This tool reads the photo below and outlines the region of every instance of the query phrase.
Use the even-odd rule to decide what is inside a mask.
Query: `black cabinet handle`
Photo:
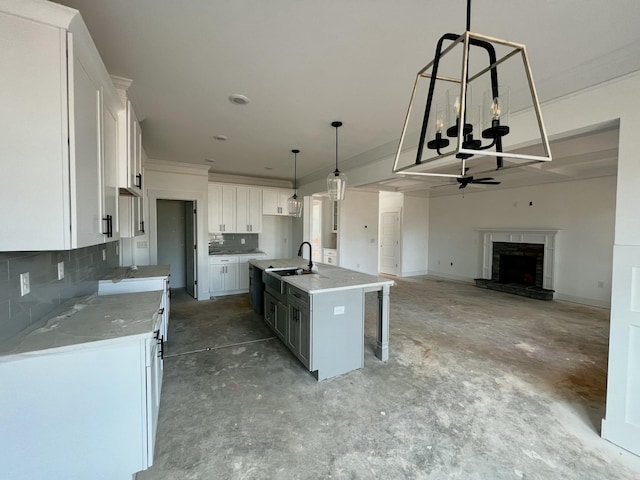
[[[162,361],[164,358],[164,345],[165,343],[164,338],[162,335],[159,339],[160,350],[159,355]]]
[[[145,232],[144,225],[144,221],[141,221],[140,224],[140,229],[141,233],[144,233]]]
[[[135,186],[138,188],[142,189],[142,174],[140,173],[136,175],[136,182]]]
[[[113,220],[112,215],[105,215],[107,216],[102,218],[103,222],[106,222],[106,228],[103,234],[110,238],[113,236]]]
[[[154,339],[158,340],[159,338],[159,336],[160,330],[156,330],[155,332],[154,330]]]
[[[158,310],[160,311],[158,313],[161,315],[165,314],[164,313],[165,308],[164,307]]]

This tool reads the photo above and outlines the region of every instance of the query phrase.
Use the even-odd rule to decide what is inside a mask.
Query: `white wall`
[[[338,236],[339,263],[341,267],[376,275],[378,271],[378,215],[379,197],[378,193],[362,192],[350,190],[346,192],[345,199],[340,202]]]
[[[489,190],[477,193],[468,190],[461,194],[430,199],[429,252],[429,274],[468,281],[481,276],[482,262],[482,241],[478,228],[503,228],[507,230],[520,228],[561,230],[557,236],[555,257],[556,261],[554,287],[556,291],[555,298],[599,306],[610,306],[614,230],[616,177],[600,178],[502,190]]]
[[[209,300],[208,243],[208,166],[184,165],[154,160],[146,163],[144,168],[145,216],[146,233],[142,236],[136,237],[133,241],[135,260],[138,265],[157,264],[157,222],[156,203],[158,199],[179,200],[188,200],[196,202],[197,216],[197,275],[198,281],[197,296],[199,300]]]
[[[402,277],[410,276],[423,275],[428,272],[429,223],[429,213],[430,199],[421,197],[414,197],[405,195],[401,221],[402,225],[402,252],[401,275]]]
[[[296,254],[299,243],[294,244],[292,229],[292,217],[282,216],[262,216],[262,233],[259,234],[259,248],[267,254],[267,258],[290,258]],[[301,223],[297,218],[295,223]],[[296,238],[300,237],[298,232]],[[298,230],[302,229],[299,226]]]

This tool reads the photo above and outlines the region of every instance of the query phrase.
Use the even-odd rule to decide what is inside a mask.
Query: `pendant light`
[[[332,201],[343,200],[345,195],[347,176],[339,171],[338,166],[338,129],[343,123],[339,121],[335,121],[330,124],[336,129],[336,164],[335,171],[327,176],[327,187],[328,193]]]
[[[460,34],[446,33],[439,39],[433,60],[418,72],[395,159],[393,172],[397,174],[440,177],[467,178],[468,165],[480,158],[485,158],[481,165],[492,170],[552,161],[551,153],[531,70],[524,45],[476,33],[470,32],[471,0],[467,0],[466,32]],[[511,80],[522,84],[517,86],[522,111],[526,111],[526,121],[538,126],[538,137],[534,148],[525,153],[517,149],[517,144],[508,145],[510,129],[509,122],[509,88],[498,80],[499,69],[504,83],[505,74]],[[471,101],[471,85],[484,91],[484,100],[480,111]],[[406,136],[414,132],[419,133],[419,141],[414,151],[413,145],[405,145]],[[444,109],[440,97],[443,89],[447,89]],[[460,53],[461,63],[454,57]],[[509,165],[505,164],[504,158],[509,158]],[[410,164],[404,160],[414,160]]]
[[[296,217],[300,217],[302,212],[303,202],[298,198],[297,193],[297,154],[301,152],[297,149],[293,149],[292,152],[294,155],[294,194],[288,198],[288,211],[289,215]]]

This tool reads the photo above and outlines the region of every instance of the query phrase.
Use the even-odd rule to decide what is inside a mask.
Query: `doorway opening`
[[[170,265],[171,284],[173,288],[184,288],[191,297],[197,298],[197,259],[196,230],[197,226],[196,217],[196,206],[194,201],[158,199],[156,204],[157,220],[157,263],[161,265]]]

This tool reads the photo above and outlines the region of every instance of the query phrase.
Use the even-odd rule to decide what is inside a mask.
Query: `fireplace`
[[[542,287],[544,256],[544,245],[540,244],[500,242],[493,242],[492,269],[492,279],[500,283],[513,283],[528,286],[535,286]]]
[[[482,230],[483,236],[483,263],[482,278],[475,279],[477,286],[538,299],[553,300],[554,250],[556,230],[514,230],[510,231],[494,230]]]

